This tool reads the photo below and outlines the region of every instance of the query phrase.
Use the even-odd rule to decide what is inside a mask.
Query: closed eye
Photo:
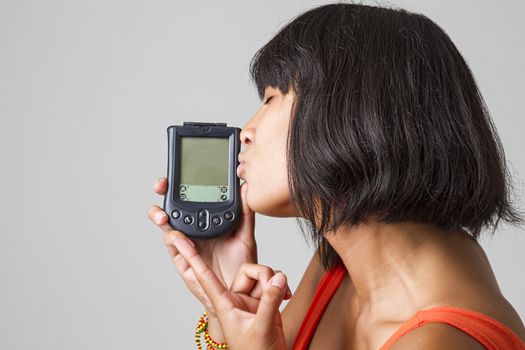
[[[267,101],[263,103],[266,104],[275,96],[271,96],[266,100]]]

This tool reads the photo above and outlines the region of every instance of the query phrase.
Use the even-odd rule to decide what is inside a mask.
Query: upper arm
[[[433,350],[461,349],[464,350],[485,350],[486,348],[474,338],[453,326],[443,323],[428,323],[413,330],[399,338],[390,348],[390,350],[420,349]]]
[[[287,344],[288,349],[291,349],[299,330],[299,329],[313,298],[314,293],[318,283],[324,271],[322,267],[318,251],[316,250],[311,259],[295,291],[293,291],[293,295],[281,313],[284,334]]]

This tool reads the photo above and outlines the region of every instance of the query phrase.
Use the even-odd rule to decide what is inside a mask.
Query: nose
[[[254,129],[251,127],[246,127],[244,128],[243,128],[240,134],[240,139],[241,143],[247,146],[251,144],[253,142],[254,136]]]

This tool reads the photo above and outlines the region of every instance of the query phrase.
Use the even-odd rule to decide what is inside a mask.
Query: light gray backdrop
[[[166,174],[167,147],[166,127],[184,121],[222,121],[241,128],[258,109],[259,101],[248,75],[248,64],[255,51],[270,39],[291,17],[323,2],[303,1],[132,1],[114,0],[66,1],[0,0],[0,349],[194,349],[194,327],[203,309],[184,286],[164,247],[161,231],[146,218],[149,205],[163,203],[152,190],[152,181]],[[525,10],[523,1],[400,0],[388,3],[426,14],[448,32],[471,66],[493,116],[517,180],[525,174],[524,141],[523,137],[525,104],[523,84],[525,80],[522,16]],[[294,290],[312,254],[294,220],[256,216],[260,263],[284,270]],[[504,293],[523,317],[525,313],[525,283],[523,279],[525,232],[502,227],[495,238],[482,240]]]

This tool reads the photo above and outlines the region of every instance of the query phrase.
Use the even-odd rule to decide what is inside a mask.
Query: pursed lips
[[[237,176],[244,179],[243,175],[244,173],[245,161],[241,158],[240,154],[238,158],[239,164],[237,168]]]

